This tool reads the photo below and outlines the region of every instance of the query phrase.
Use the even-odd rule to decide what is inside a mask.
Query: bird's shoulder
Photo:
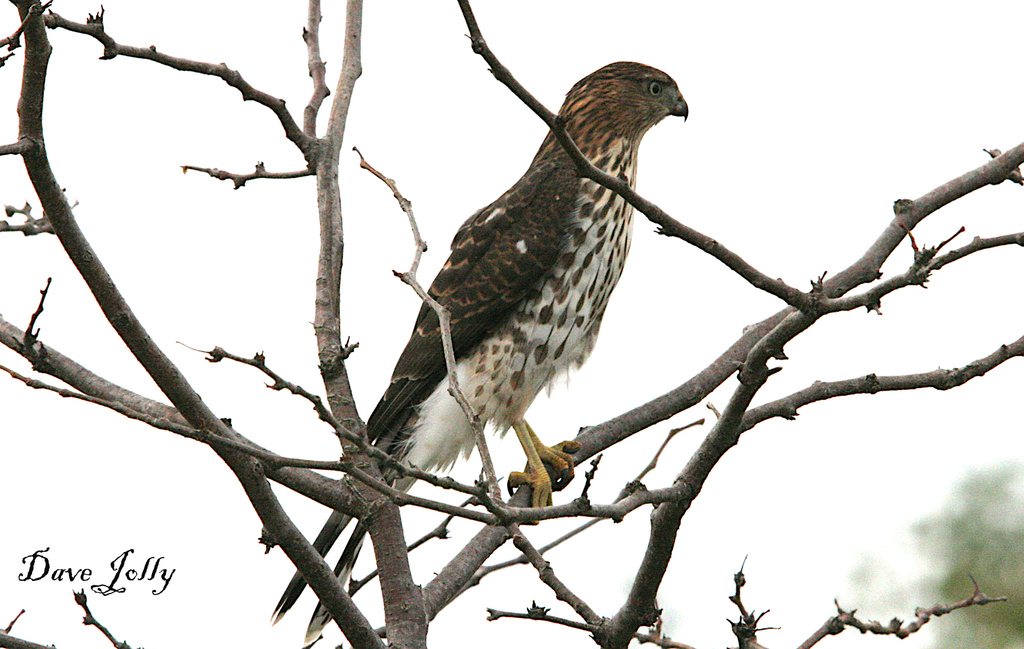
[[[449,257],[427,292],[449,310],[452,342],[456,359],[471,350],[506,319],[535,288],[538,282],[556,263],[567,241],[581,186],[580,177],[566,160],[537,160],[517,183],[496,200],[474,214],[460,227],[453,240]],[[411,335],[397,363],[388,389],[368,421],[371,439],[383,440],[402,435],[399,430],[414,406],[427,396],[446,374],[439,320],[433,308],[423,303]]]
[[[468,300],[477,301],[484,297],[472,289],[474,284],[485,282],[492,289],[514,293],[531,277],[536,278],[554,264],[564,244],[581,188],[580,178],[573,168],[562,160],[535,162],[516,184],[490,204],[476,212],[461,225],[452,241],[450,255],[431,286],[431,294],[451,308],[458,308]],[[456,297],[464,292],[462,300]]]

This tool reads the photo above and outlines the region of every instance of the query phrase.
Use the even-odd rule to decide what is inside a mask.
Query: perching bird
[[[469,218],[456,233],[450,255],[428,292],[451,311],[451,333],[461,389],[480,419],[502,434],[514,428],[527,457],[527,471],[510,475],[510,486],[530,484],[533,506],[551,505],[552,484],[544,462],[557,474],[572,470],[571,446],[550,448],[542,444],[523,417],[539,392],[559,376],[582,365],[594,347],[608,299],[621,274],[631,240],[632,207],[608,189],[582,177],[555,137],[549,132],[524,176],[498,199]],[[379,448],[423,470],[448,470],[460,455],[468,457],[475,445],[470,422],[449,392],[438,321],[435,311],[423,304],[411,336],[396,365],[390,385],[367,422],[369,439]],[[644,134],[667,115],[687,116],[689,110],[674,80],[662,71],[634,62],[617,62],[601,68],[572,86],[558,115],[582,153],[598,168],[635,185],[638,146]],[[313,545],[325,555],[350,519],[335,511]],[[335,570],[345,584],[366,530],[358,524]],[[292,606],[306,582],[296,573],[275,610],[275,623]],[[319,603],[305,640],[314,642],[331,617]],[[414,480],[405,477],[397,485],[408,490]]]

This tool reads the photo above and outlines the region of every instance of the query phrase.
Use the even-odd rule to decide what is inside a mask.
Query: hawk
[[[523,418],[537,395],[557,377],[581,366],[593,350],[607,302],[622,272],[631,241],[632,207],[611,191],[582,176],[553,134],[548,133],[524,176],[497,200],[475,213],[456,232],[449,257],[428,292],[451,312],[451,334],[460,385],[474,412],[500,434],[514,429],[528,458],[526,471],[509,476],[509,486],[531,485],[533,506],[551,505],[552,481],[545,463],[560,482],[571,476],[573,443],[546,447]],[[437,314],[426,303],[421,307],[411,336],[394,369],[391,383],[367,421],[368,438],[379,448],[423,470],[448,470],[460,456],[468,457],[474,447],[474,434],[468,418],[449,392]],[[687,117],[688,107],[673,79],[658,69],[634,62],[618,62],[605,66],[579,81],[569,90],[558,117],[583,154],[598,168],[635,186],[638,148],[644,133],[668,115]],[[350,520],[336,511],[313,544],[325,555]],[[347,580],[366,529],[358,524],[335,570],[343,583]],[[306,583],[296,574],[275,610],[275,622],[291,607]],[[318,604],[306,641],[315,641],[330,617]],[[402,478],[396,485],[407,490],[415,479]]]

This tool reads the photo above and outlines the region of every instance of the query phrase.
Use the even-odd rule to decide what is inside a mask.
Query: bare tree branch
[[[207,354],[207,360],[212,363],[218,363],[225,359],[253,367],[257,369],[274,381],[272,384],[266,384],[269,389],[277,391],[286,390],[308,401],[313,407],[319,418],[341,434],[343,427],[319,396],[298,385],[286,380],[266,365],[266,356],[261,352],[256,354],[250,359],[229,352],[218,346],[211,350],[202,352]],[[358,439],[357,435],[348,430],[353,440]]]
[[[264,462],[268,477],[326,506],[355,514],[354,501],[329,485],[334,482],[318,474],[305,471],[290,471],[290,467],[344,472],[345,466],[340,462],[327,462],[284,457],[266,450],[236,433],[237,440],[219,437],[209,432],[192,428],[174,408],[139,395],[105,380],[50,347],[37,342],[27,351],[20,346],[25,333],[0,318],[0,343],[32,360],[34,369],[56,377],[80,391],[66,390],[22,375],[6,367],[1,369],[31,388],[51,391],[65,398],[74,398],[105,407],[155,428],[172,432],[181,436],[249,455]],[[436,478],[442,487],[450,488],[445,481],[449,478]],[[42,357],[42,362],[32,359]]]
[[[321,373],[332,412],[346,428],[365,436],[365,424],[358,415],[345,363],[346,352],[340,336],[340,277],[343,259],[344,242],[338,169],[341,148],[354,86],[361,73],[362,0],[349,0],[346,4],[346,24],[342,67],[331,108],[326,132],[320,143],[315,167],[317,175],[317,198],[320,226],[320,245],[317,277],[314,325]],[[366,521],[380,572],[379,581],[383,597],[389,645],[413,648],[426,646],[427,621],[421,591],[412,578],[399,508],[394,502],[364,485],[359,485],[374,515]],[[351,459],[377,480],[382,480],[379,469],[352,445],[342,442]],[[338,619],[338,623],[346,633],[345,620]]]
[[[328,92],[319,47],[320,2],[310,0],[305,39],[314,91],[306,108],[298,142],[276,106],[291,120],[282,100],[265,95],[266,102],[247,94],[248,83],[222,63],[207,70],[189,68],[209,65],[115,43],[103,30],[102,12],[82,26],[54,14],[43,16],[38,0],[19,0],[23,25],[7,44],[13,47],[25,31],[27,72],[23,92],[28,107],[20,122],[20,140],[0,148],[0,154],[21,154],[47,214],[53,211],[57,235],[116,331],[175,406],[148,404],[168,416],[166,422],[124,404],[139,396],[109,383],[98,389],[114,392],[116,401],[50,386],[7,371],[28,385],[92,402],[211,445],[238,476],[255,509],[308,579],[356,648],[384,646],[351,601],[339,595],[323,560],[309,555],[308,548],[273,497],[265,476],[307,494],[320,487],[342,501],[351,490],[319,475],[320,483],[294,467],[347,471],[358,482],[357,493],[372,496],[359,515],[369,524],[382,579],[389,646],[425,647],[426,621],[476,580],[485,559],[510,536],[558,597],[570,603],[586,624],[527,614],[593,632],[603,646],[624,646],[634,638],[670,647],[686,647],[654,635],[644,640],[636,629],[657,619],[655,596],[671,554],[679,522],[712,468],[743,432],[766,418],[795,415],[800,406],[837,395],[922,387],[947,389],[981,375],[1009,358],[1024,355],[1024,338],[962,369],[898,377],[868,377],[812,386],[785,399],[750,410],[751,401],[772,372],[767,362],[783,356],[783,346],[827,313],[878,306],[881,297],[904,286],[924,284],[930,272],[976,251],[1023,242],[1023,234],[981,239],[940,257],[938,247],[919,250],[909,232],[933,210],[983,185],[1018,180],[1024,144],[1004,154],[992,150],[993,161],[914,201],[897,201],[895,220],[858,262],[829,281],[819,280],[807,294],[767,277],[715,241],[675,221],[616,179],[596,170],[577,149],[558,120],[523,89],[486,47],[466,0],[459,0],[477,52],[491,64],[494,74],[543,118],[580,168],[580,174],[614,190],[661,227],[662,233],[681,238],[714,256],[755,286],[781,298],[792,306],[751,328],[711,366],[667,396],[582,433],[581,460],[697,402],[739,369],[741,382],[718,422],[669,489],[624,491],[613,505],[591,505],[586,497],[545,511],[530,510],[520,497],[505,505],[497,494],[429,475],[422,478],[432,484],[478,495],[488,513],[409,496],[382,483],[378,466],[400,465],[368,443],[352,395],[344,362],[352,346],[341,344],[338,288],[344,248],[337,167],[351,93],[360,69],[361,0],[348,1],[344,64],[324,140],[316,140],[316,117]],[[253,445],[215,417],[141,327],[82,236],[47,160],[42,134],[43,89],[49,46],[41,26],[45,24],[89,34],[105,45],[104,57],[137,56],[182,70],[214,75],[274,110],[289,137],[305,154],[311,169],[275,175],[258,166],[256,174],[232,174],[214,169],[186,167],[235,182],[236,189],[252,178],[317,176],[322,237],[317,287],[316,339],[330,410],[312,394],[276,378],[259,358],[275,389],[289,389],[313,402],[322,419],[334,427],[347,450],[343,463],[282,458]],[[577,515],[617,519],[651,502],[657,504],[646,554],[631,592],[613,620],[602,619],[561,582],[514,523]],[[488,524],[421,593],[412,580],[398,505],[427,507]],[[24,331],[19,342],[0,319],[0,341],[48,373],[54,361],[67,372],[67,362]],[[912,269],[856,295],[843,296],[855,287],[880,278],[877,271],[905,235],[911,238],[916,258]],[[491,492],[498,486],[491,466],[487,481]],[[446,359],[454,370],[449,333]],[[923,619],[947,612],[934,606]],[[466,401],[454,382],[452,394]],[[420,247],[411,208],[408,214]],[[390,183],[400,204],[405,200]]]
[[[508,618],[543,621],[593,633],[599,630],[599,625],[587,624],[547,614],[550,609],[540,606],[533,602],[526,612],[521,613],[519,612],[503,611],[491,608],[487,608],[488,615],[486,620],[493,621],[503,618]]]
[[[0,631],[0,648],[7,649],[52,649],[52,645],[42,645],[12,636]]]
[[[311,162],[316,146],[316,139],[304,133],[286,108],[285,101],[253,87],[236,71],[222,63],[214,64],[175,57],[158,51],[155,46],[138,47],[119,44],[105,32],[103,21],[104,14],[102,7],[99,13],[90,16],[84,24],[71,21],[51,11],[44,16],[47,28],[59,28],[93,37],[103,45],[104,51],[101,60],[108,60],[120,56],[149,60],[177,70],[218,77],[241,93],[243,100],[251,100],[265,106],[275,113],[287,137]]]
[[[1008,179],[1011,175],[1024,161],[1024,142],[998,157],[936,188],[915,200],[901,199],[894,203],[895,217],[876,240],[856,262],[824,283],[823,289],[826,296],[837,297],[862,284],[872,282],[880,277],[880,268],[907,234],[928,216],[947,204],[983,187],[998,184]]]
[[[75,602],[84,610],[85,614],[83,624],[87,626],[95,626],[107,639],[112,644],[115,649],[131,649],[130,645],[123,641],[118,641],[108,629],[95,618],[87,604],[87,599],[84,589],[74,593]]]
[[[1015,168],[1010,173],[1007,178],[1009,181],[1019,185],[1024,185],[1024,176],[1019,168]],[[1003,152],[999,149],[983,149],[983,151],[989,154],[993,158],[997,158],[1001,156]]]
[[[671,639],[665,636],[661,632],[661,618],[655,626],[653,633],[648,633],[638,632],[633,636],[643,644],[653,644],[664,649],[695,649],[694,647]]]
[[[928,388],[946,390],[962,385],[972,379],[983,375],[1011,358],[1024,356],[1024,335],[1016,341],[1008,345],[1002,345],[994,352],[963,367],[950,370],[940,369],[918,374],[894,376],[881,376],[870,374],[859,378],[830,382],[817,381],[809,387],[785,397],[752,409],[744,417],[740,432],[744,432],[764,421],[777,417],[792,419],[797,416],[799,408],[808,404],[837,397],[859,394],[874,394],[879,392]]]
[[[552,623],[575,629],[586,631],[593,634],[599,631],[600,626],[570,620],[549,614],[549,609],[533,602],[526,612],[519,612],[505,611],[487,607],[487,621],[494,621],[505,618],[541,621]],[[692,646],[677,642],[659,633],[637,633],[633,637],[642,644],[653,644],[664,649],[694,649]]]
[[[31,148],[32,142],[20,140],[10,144],[0,145],[0,155],[19,155]]]
[[[238,174],[217,169],[187,165],[181,166],[183,173],[191,170],[204,173],[216,179],[232,181],[236,190],[244,186],[248,181],[256,179],[290,179],[311,176],[316,173],[310,168],[287,172],[267,172],[262,161],[256,164],[255,171],[247,174]]]
[[[449,530],[448,525],[454,520],[455,516],[450,514],[444,518],[438,526],[415,541],[408,546],[407,551],[411,552],[433,539],[449,539]],[[348,587],[350,595],[353,595],[378,576],[378,570],[374,569],[361,579],[352,579]],[[471,503],[472,499],[463,502],[461,506],[464,507]]]
[[[0,221],[0,232],[8,231],[13,232],[21,232],[24,236],[29,236],[46,233],[52,234],[53,231],[46,217],[36,218],[32,217],[31,212],[31,205],[26,202],[22,208],[18,208],[8,205],[4,206],[5,216],[9,218],[17,214],[24,216],[25,222],[21,224],[13,224],[6,221]],[[31,147],[31,143],[28,139],[19,141],[19,144],[24,144]],[[29,150],[26,146],[25,150]]]
[[[635,433],[696,405],[741,367],[754,345],[794,312],[788,308],[745,328],[743,335],[715,360],[693,377],[673,390],[608,421],[587,428],[575,439],[582,447],[575,457],[582,461],[604,450]],[[914,201],[897,201],[894,207],[895,217],[869,249],[855,263],[822,284],[821,293],[828,298],[837,298],[864,283],[875,281],[880,275],[879,270],[908,231],[905,227],[915,226],[940,207],[966,194],[991,184],[997,184],[1024,161],[1024,142],[999,157],[942,185]],[[960,250],[949,253],[935,260],[935,265],[945,258],[943,265],[959,258]],[[1016,234],[990,239],[993,245],[1008,245],[1006,238],[1014,238],[1013,243],[1017,243]],[[857,298],[857,306],[865,306],[872,301],[864,296]],[[966,255],[973,251],[972,246],[980,244],[971,243],[963,249]],[[854,306],[835,302],[831,308]]]
[[[15,624],[21,616],[25,613],[25,609],[21,609],[10,622],[1,633],[7,633],[9,634]]]
[[[938,246],[915,250],[915,261],[907,271],[888,279],[872,284],[870,288],[860,293],[839,298],[823,300],[822,308],[825,313],[834,313],[840,311],[847,311],[862,307],[880,313],[881,298],[896,290],[910,286],[924,286],[930,278],[932,272],[936,271],[955,261],[977,252],[1007,245],[1014,245],[1024,246],[1024,232],[985,239],[977,237],[969,244],[940,256],[935,256],[940,248],[949,240]]]
[[[139,322],[79,228],[59,182],[54,177],[43,143],[42,115],[46,74],[51,49],[41,17],[31,17],[32,8],[39,0],[20,0],[17,4],[23,20],[27,18],[25,31],[26,51],[19,117],[19,136],[33,141],[34,147],[22,155],[31,182],[62,246],[85,281],[109,323],[161,390],[193,427],[232,439],[236,436],[206,405],[178,369],[158,347]],[[317,594],[336,618],[347,621],[347,636],[358,647],[384,647],[372,627],[333,577],[333,572],[290,521],[271,490],[262,470],[249,456],[213,447],[235,474],[266,528],[270,530],[290,558],[316,581]]]
[[[329,96],[330,92],[326,84],[326,67],[321,57],[319,39],[319,27],[321,20],[321,5],[320,0],[309,0],[307,14],[307,25],[303,31],[303,39],[307,46],[309,75],[313,82],[313,91],[308,104],[304,109],[303,122],[303,132],[310,137],[316,137],[316,119],[323,101]]]
[[[211,442],[210,436],[188,426],[165,418],[158,418],[137,411],[118,402],[84,394],[73,390],[53,386],[39,380],[27,377],[1,364],[0,371],[5,372],[28,387],[52,392],[62,397],[76,399],[104,407],[112,410],[124,416],[147,424],[155,428],[166,430],[198,441]]]
[[[30,318],[23,340],[23,346],[28,347],[32,345],[39,337],[40,331],[36,326],[38,318],[42,315],[46,298],[52,282],[52,277],[47,279],[46,285],[40,292],[40,299],[37,307]]]
[[[29,14],[23,18],[19,26],[14,33],[4,39],[0,39],[0,47],[6,47],[12,51],[20,46],[20,38],[25,29],[27,21],[41,14],[53,3],[49,1],[44,4],[38,5],[34,5]]]
[[[759,623],[769,611],[765,610],[758,615],[752,610],[748,610],[742,601],[741,590],[746,583],[746,579],[743,569],[746,561],[746,557],[739,571],[734,574],[734,580],[735,590],[733,595],[729,596],[729,600],[738,608],[741,617],[735,622],[728,620],[737,639],[739,649],[765,649],[757,642],[756,633],[763,630],[774,630],[779,627],[760,627]]]
[[[938,604],[929,608],[916,608],[914,615],[915,619],[907,624],[898,618],[894,618],[886,625],[873,621],[863,622],[855,616],[856,610],[845,611],[836,603],[838,614],[828,620],[805,641],[797,649],[809,649],[825,637],[839,634],[849,626],[857,629],[864,633],[868,632],[879,635],[891,635],[903,639],[918,631],[934,617],[938,617],[959,609],[974,606],[983,606],[990,603],[1006,601],[1008,597],[989,597],[983,593],[975,581],[973,594],[963,600],[946,605]]]
[[[85,368],[56,350],[37,341],[27,348],[24,343],[26,333],[0,317],[0,343],[29,360],[34,370],[57,378],[84,394],[105,401],[116,403],[139,414],[152,419],[166,419],[172,423],[185,424],[184,418],[171,406],[149,399],[108,381]]]
[[[545,560],[520,529],[518,525],[512,524],[509,529],[514,545],[527,558],[537,571],[542,582],[548,586],[560,601],[567,603],[588,625],[592,625],[595,632],[604,622],[604,618],[595,613],[591,607],[565,585],[555,574],[549,562]]]
[[[590,457],[633,433],[696,404],[742,366],[741,385],[722,418],[677,481],[691,490],[691,499],[698,492],[707,474],[724,452],[736,442],[743,415],[758,387],[769,374],[765,361],[781,352],[785,343],[814,323],[816,317],[794,317],[793,309],[787,309],[746,330],[745,335],[705,370],[672,392],[600,426],[585,430],[576,440],[584,444],[579,459]],[[1022,144],[1002,158],[962,177],[962,182],[952,182],[915,202],[898,202],[896,223],[900,224],[898,237],[891,236],[892,224],[864,256],[850,268],[827,282],[821,281],[816,293],[832,297],[840,296],[861,283],[875,279],[881,265],[905,234],[907,225],[912,226],[943,204],[944,197],[961,195],[985,185],[1000,182],[1023,160],[1024,148]],[[618,646],[632,636],[638,626],[650,618],[656,591],[671,552],[671,543],[665,544],[665,538],[672,538],[689,500],[683,499],[658,508],[647,554],[631,595],[612,624],[608,646]],[[503,81],[557,133],[557,121],[517,83],[483,43],[468,2],[459,0],[476,51],[482,54],[499,80]],[[795,298],[790,294],[789,303],[814,312],[821,297]],[[505,536],[483,530],[477,540],[488,547],[498,547]],[[613,184],[600,183],[628,199],[629,195]],[[577,161],[581,157],[571,144],[562,144]],[[439,579],[428,585],[428,604],[438,602],[430,588]],[[630,201],[638,209],[644,211],[645,205]],[[915,218],[908,218],[908,203]]]
[[[529,108],[546,123],[574,163],[580,175],[596,182],[617,194],[659,227],[657,233],[681,239],[717,259],[755,287],[778,297],[791,306],[801,310],[814,309],[813,298],[779,280],[765,275],[717,241],[675,220],[657,206],[637,194],[628,183],[597,168],[582,153],[573,141],[556,115],[550,112],[523,87],[493,53],[487,45],[477,24],[468,0],[458,0],[465,21],[469,30],[472,49],[486,61],[496,79],[506,86]]]
[[[403,273],[394,271],[395,275],[414,290],[421,300],[431,308],[437,316],[442,345],[447,371],[448,391],[456,401],[469,421],[474,434],[476,446],[481,458],[484,474],[491,497],[494,501],[503,502],[496,474],[486,439],[484,427],[477,414],[473,410],[459,385],[457,368],[451,334],[450,311],[435,299],[419,284],[416,274],[423,254],[427,248],[426,242],[422,239],[412,208],[411,202],[400,193],[394,181],[384,175],[367,162],[358,149],[353,147],[360,158],[360,167],[368,171],[388,186],[399,205],[408,218],[414,239],[415,249],[412,263],[409,270]]]
[[[211,363],[226,359],[257,368],[275,382],[267,388],[275,390],[287,390],[309,401],[321,420],[333,427],[339,437],[355,445],[360,452],[375,459],[381,466],[396,470],[401,475],[415,478],[439,488],[458,491],[472,496],[474,500],[485,505],[495,516],[485,519],[490,523],[508,518],[512,515],[499,498],[496,502],[488,497],[486,490],[476,486],[464,484],[446,476],[438,476],[397,460],[386,452],[373,446],[365,437],[345,428],[318,396],[302,387],[288,381],[267,366],[265,358],[260,352],[251,359],[233,354],[219,347],[204,352]],[[359,472],[362,481],[375,480],[376,484],[369,485],[374,491],[386,495],[398,504],[434,503],[444,507],[449,505],[414,497],[396,496],[399,492],[387,486],[380,480],[371,478],[368,474]],[[304,460],[287,460],[277,457],[275,466],[298,466],[338,471],[354,471],[352,461],[334,462],[323,462]],[[474,520],[482,520],[474,513],[469,516]]]

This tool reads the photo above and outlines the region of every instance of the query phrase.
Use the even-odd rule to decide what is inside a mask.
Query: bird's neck
[[[595,167],[613,176],[624,176],[632,186],[635,179],[636,162],[639,141],[613,134],[576,133],[568,132],[583,154]],[[536,161],[550,159],[562,164],[573,164],[568,155],[553,134],[549,133],[537,154]]]

